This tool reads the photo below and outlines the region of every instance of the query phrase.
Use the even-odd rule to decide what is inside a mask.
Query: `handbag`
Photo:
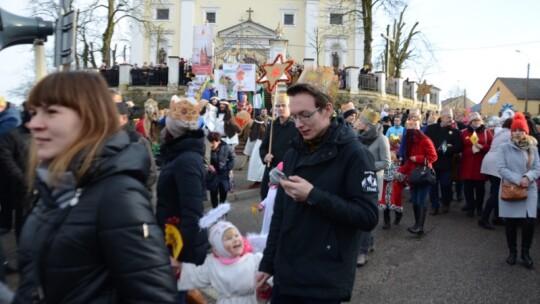
[[[512,202],[526,200],[527,198],[527,189],[519,185],[507,182],[502,183],[501,200]]]
[[[409,177],[409,183],[414,186],[419,186],[432,185],[436,183],[436,175],[434,170],[428,166],[427,159],[424,159],[424,164],[417,167],[412,171]]]
[[[527,189],[519,185],[508,182],[503,182],[501,192],[501,199],[505,201],[512,202],[521,201],[526,200],[528,196],[527,193]],[[529,150],[528,156],[527,163],[526,167],[528,172],[530,167],[531,157]]]

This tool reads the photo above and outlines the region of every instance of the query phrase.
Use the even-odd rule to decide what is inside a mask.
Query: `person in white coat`
[[[245,240],[237,229],[232,223],[225,221],[219,221],[209,229],[209,240],[213,249],[213,253],[207,256],[203,265],[198,266],[190,263],[180,263],[180,277],[178,281],[178,290],[187,290],[197,288],[204,288],[211,286],[217,291],[218,295],[217,304],[254,304],[267,302],[266,300],[258,298],[255,283],[255,277],[262,255],[261,253],[251,253],[246,248]],[[270,288],[269,284],[265,288]]]
[[[497,168],[501,178],[501,184],[507,182],[519,185],[523,187],[527,188],[527,199],[519,201],[506,201],[501,198],[499,201],[499,210],[500,216],[505,218],[506,236],[509,251],[509,255],[505,262],[513,266],[516,262],[517,256],[517,227],[520,222],[522,229],[521,252],[521,258],[527,268],[533,268],[533,262],[529,254],[534,232],[534,226],[537,215],[537,187],[535,182],[540,175],[540,165],[536,139],[529,135],[529,129],[524,116],[520,113],[516,113],[511,128],[511,140],[501,145],[497,161]]]

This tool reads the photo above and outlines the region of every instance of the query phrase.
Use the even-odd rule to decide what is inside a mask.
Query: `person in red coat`
[[[466,204],[462,210],[467,212],[467,217],[474,217],[474,211],[476,210],[478,215],[482,215],[482,206],[484,201],[485,191],[485,183],[487,176],[481,173],[481,165],[484,157],[490,149],[493,135],[484,125],[480,114],[476,112],[469,113],[469,125],[461,133],[463,150],[460,177],[463,181],[464,185],[464,193]]]
[[[432,163],[437,160],[437,152],[431,140],[420,131],[420,126],[419,121],[408,120],[406,124],[407,130],[406,147],[405,145],[404,157],[407,161],[396,170],[396,178],[403,181],[406,177],[408,178],[413,170],[426,162],[429,167],[432,168]],[[427,207],[425,202],[430,191],[431,185],[416,186],[411,184],[411,197],[415,219],[415,224],[407,229],[413,234],[422,235],[424,231],[424,224],[427,211]]]

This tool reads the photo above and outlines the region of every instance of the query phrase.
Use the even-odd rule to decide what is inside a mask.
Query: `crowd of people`
[[[367,264],[375,241],[372,233],[382,212],[382,229],[398,228],[404,213],[403,192],[409,189],[415,222],[406,230],[419,237],[425,236],[426,219],[452,212],[450,202],[466,200],[462,210],[467,218],[478,216],[479,227],[492,230],[498,224],[504,224],[509,253],[506,263],[515,265],[519,255],[526,268],[533,268],[530,250],[537,216],[540,169],[536,125],[526,116],[508,109],[499,117],[482,117],[481,113],[444,108],[438,113],[422,113],[417,109],[357,109],[352,101],[343,102],[338,110],[326,89],[301,81],[276,96],[273,108],[254,106],[257,92],[239,94],[238,98],[219,99],[211,87],[202,100],[174,95],[162,117],[151,99],[141,108],[124,101],[121,94],[110,91],[100,74],[81,72],[58,72],[45,77],[33,88],[21,114],[12,104],[0,98],[0,156],[1,182],[0,234],[14,229],[19,246],[18,263],[21,284],[14,294],[0,287],[0,296],[18,303],[41,302],[57,303],[130,302],[184,303],[186,298],[197,297],[196,289],[214,285],[219,294],[217,303],[338,303],[350,300],[357,267]],[[234,188],[235,150],[239,143],[245,143],[244,154],[248,156],[248,178],[260,192],[260,210],[266,214],[259,240],[244,238],[234,224],[225,220],[230,207],[226,197]],[[526,189],[526,197],[501,198],[504,183]],[[0,247],[0,281],[9,267]],[[161,125],[157,136],[152,136],[148,124]],[[517,245],[517,228],[522,230],[520,251]],[[485,190],[488,179],[491,187],[487,201]],[[211,205],[205,216],[207,194]]]

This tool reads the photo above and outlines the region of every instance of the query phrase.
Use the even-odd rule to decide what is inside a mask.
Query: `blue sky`
[[[540,0],[516,0],[512,1],[502,0],[455,0],[451,1],[437,0],[409,0],[409,5],[405,17],[408,26],[419,20],[418,29],[430,43],[437,61],[432,63],[424,79],[442,90],[441,95],[444,99],[457,87],[467,90],[467,96],[476,103],[482,99],[497,77],[513,77],[526,78],[527,62],[530,62],[530,78],[540,78],[540,19],[537,15],[540,11]],[[33,78],[33,53],[30,45],[21,45],[8,48],[0,52],[0,93],[17,102],[23,101],[7,95],[7,91],[15,87],[23,80]],[[9,12],[25,16],[30,15],[24,11],[28,0],[0,0],[0,7]],[[386,24],[382,24],[374,32],[374,48],[382,46],[383,42],[380,36]],[[403,76],[417,81],[417,72],[410,68],[402,72]],[[424,52],[424,46],[417,47]],[[522,53],[514,52],[521,49]]]

